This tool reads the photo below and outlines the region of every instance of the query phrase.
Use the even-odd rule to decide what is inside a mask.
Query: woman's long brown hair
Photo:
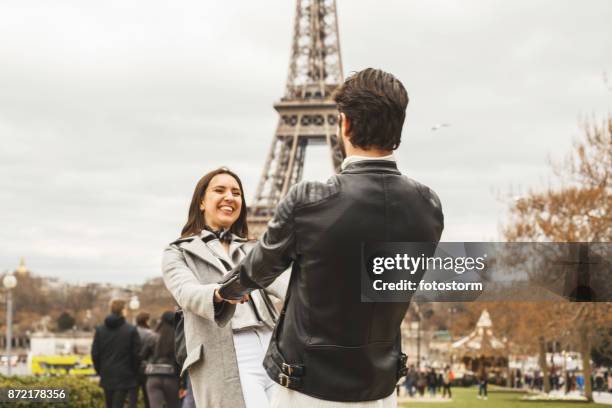
[[[188,219],[181,233],[181,238],[200,234],[205,227],[205,221],[203,213],[200,208],[200,206],[204,198],[206,190],[212,178],[219,174],[227,174],[233,177],[238,183],[241,193],[241,198],[242,204],[240,213],[238,218],[230,228],[231,232],[243,238],[248,238],[247,211],[247,207],[244,195],[243,187],[240,178],[234,173],[226,167],[221,167],[204,175],[198,182],[194,191],[188,214]]]
[[[153,361],[154,363],[159,361],[161,359],[165,359],[174,363],[175,359],[174,338],[175,334],[174,321],[174,312],[167,311],[163,313],[155,331],[157,332],[158,336],[155,343],[153,358],[158,361]]]

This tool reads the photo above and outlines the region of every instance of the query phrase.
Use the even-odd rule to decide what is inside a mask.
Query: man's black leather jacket
[[[326,183],[302,182],[294,186],[280,204],[260,241],[249,254],[224,281],[221,294],[225,299],[237,298],[255,288],[264,288],[292,264],[292,271],[285,303],[264,362],[267,373],[279,384],[321,399],[339,401],[368,401],[386,397],[393,392],[398,379],[398,367],[401,363],[400,325],[409,303],[362,303],[360,294],[361,244],[369,241],[438,242],[443,229],[443,214],[438,196],[427,187],[400,174],[394,161],[367,160],[353,163]]]

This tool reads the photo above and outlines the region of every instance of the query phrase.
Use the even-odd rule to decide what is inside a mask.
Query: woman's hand
[[[221,297],[219,293],[219,288],[216,288],[214,292],[214,299],[213,299],[215,303],[220,303],[224,301],[229,303],[232,304],[236,304],[240,303],[241,304],[249,300],[249,296],[248,294],[243,296],[240,300],[227,300]]]

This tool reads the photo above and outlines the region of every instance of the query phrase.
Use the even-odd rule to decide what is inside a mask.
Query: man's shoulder
[[[301,181],[292,186],[289,191],[276,208],[275,220],[285,222],[289,220],[293,217],[294,211],[304,207],[316,204],[332,197],[338,193],[339,189],[339,182],[337,176],[331,177],[327,182],[311,181]]]
[[[314,204],[331,197],[337,194],[340,189],[340,183],[337,175],[334,175],[325,182],[317,181],[302,181],[294,185],[291,189],[289,194],[297,207]]]
[[[127,322],[127,320],[124,325],[122,325],[126,328],[124,329],[130,332],[134,332],[138,334],[137,326]]]
[[[403,177],[406,181],[408,183],[419,192],[422,197],[434,207],[440,209],[442,208],[441,202],[439,197],[435,191],[426,185],[404,175]]]
[[[143,342],[149,341],[155,337],[156,333],[152,330],[151,329],[137,326],[137,331],[139,336]]]

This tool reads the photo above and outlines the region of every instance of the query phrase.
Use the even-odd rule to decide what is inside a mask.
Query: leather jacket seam
[[[314,344],[310,343],[305,346],[306,349],[327,348],[335,348],[346,349],[348,350],[374,346],[383,346],[397,343],[394,341],[380,341],[378,342],[372,342],[357,346],[350,346],[331,344]]]
[[[327,201],[336,196],[341,192],[337,191],[336,191],[327,196],[323,197],[316,201],[302,204],[296,204],[296,206],[295,210],[299,210],[305,208],[313,207]]]
[[[297,210],[308,207],[315,206],[321,203],[329,200],[339,194],[341,190],[339,181],[336,175],[329,180],[334,184],[327,183],[323,186],[327,189],[325,196],[319,197],[313,201],[309,202],[302,203],[296,202],[295,205],[295,210]],[[305,188],[306,184],[305,185],[301,188]]]

